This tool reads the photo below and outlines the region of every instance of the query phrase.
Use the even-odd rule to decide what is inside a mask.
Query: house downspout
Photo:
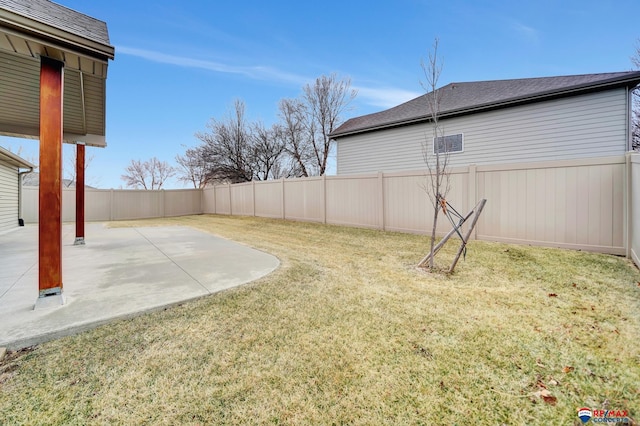
[[[18,216],[19,226],[24,226],[24,221],[22,217],[23,208],[22,204],[23,198],[23,179],[24,175],[28,174],[33,172],[34,167],[30,167],[28,171],[19,172],[18,175]]]

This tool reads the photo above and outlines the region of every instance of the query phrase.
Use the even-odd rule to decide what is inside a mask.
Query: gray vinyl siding
[[[0,233],[14,228],[18,226],[18,171],[16,167],[9,166],[5,163],[0,161]]]
[[[439,121],[446,135],[464,133],[464,152],[450,154],[450,165],[454,167],[472,164],[482,165],[574,159],[621,155],[626,152],[628,132],[627,125],[627,91],[623,88],[468,115]],[[424,169],[423,147],[432,153],[433,130],[430,124],[419,124],[343,137],[337,140],[337,175],[379,172],[389,172]]]

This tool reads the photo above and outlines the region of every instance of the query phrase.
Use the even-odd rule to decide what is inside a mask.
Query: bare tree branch
[[[202,145],[194,148],[188,148],[183,156],[179,155],[176,156],[176,162],[179,167],[177,171],[179,180],[183,182],[193,184],[194,188],[204,188],[209,183],[208,174],[208,166],[204,158]]]
[[[71,145],[70,148],[74,148],[67,152],[69,152],[66,162],[63,167],[66,178],[66,182],[64,182],[64,186],[68,187],[75,186],[77,175],[76,177],[77,150],[75,145]],[[85,175],[88,168],[91,163],[95,157],[94,153],[89,155],[85,155],[85,164],[84,162]],[[85,177],[85,182],[89,181]]]
[[[282,137],[286,153],[293,159],[292,175],[304,177],[310,176],[307,166],[313,159],[313,155],[307,132],[308,125],[306,123],[306,108],[303,102],[297,99],[282,99],[279,104],[279,115],[281,122],[280,126],[281,130],[280,136]]]
[[[443,65],[438,56],[439,39],[436,37],[428,58],[428,62],[420,61],[426,81],[421,84],[426,92],[425,96],[429,107],[429,114],[432,130],[432,137],[426,136],[422,147],[423,157],[429,173],[428,182],[425,189],[433,207],[433,220],[430,244],[429,268],[434,269],[434,256],[436,232],[441,202],[444,202],[450,189],[449,148],[444,140],[444,131],[439,121],[440,108],[443,92],[437,88]],[[442,141],[442,151],[438,142]]]
[[[357,90],[350,89],[351,83],[349,78],[338,79],[336,74],[318,77],[312,85],[308,84],[303,89],[303,100],[306,106],[308,115],[307,128],[311,141],[311,146],[319,175],[325,175],[327,162],[333,141],[328,135],[342,123],[342,114],[357,95]]]
[[[121,179],[124,180],[127,187],[140,188],[147,190],[160,190],[167,179],[175,175],[175,169],[166,162],[153,157],[149,160],[143,162],[139,160],[132,160],[125,170],[125,174],[121,175]]]
[[[235,100],[233,109],[224,120],[219,121],[212,118],[208,126],[211,132],[201,133],[196,133],[196,137],[203,142],[202,154],[208,166],[208,181],[224,181],[235,183],[251,181],[253,177],[253,155],[248,124],[245,119],[245,106],[243,101]]]

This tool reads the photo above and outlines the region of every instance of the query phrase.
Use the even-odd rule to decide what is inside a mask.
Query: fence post
[[[384,185],[384,177],[383,172],[378,172],[378,191],[379,197],[378,214],[380,222],[378,228],[384,231],[385,229],[385,208]]]
[[[256,191],[256,184],[255,180],[252,180],[252,213],[255,218],[256,214],[256,199],[255,195]]]
[[[625,195],[623,203],[624,218],[623,223],[623,228],[625,251],[625,258],[631,258],[631,252],[633,237],[632,233],[636,230],[633,229],[632,202],[633,193],[632,184],[633,186],[632,177],[632,173],[631,152],[627,152],[625,155]]]
[[[281,212],[283,221],[286,217],[285,210],[285,179],[283,178],[281,178]]]
[[[229,182],[227,185],[228,192],[229,206],[229,215],[232,216],[233,216],[232,202],[231,185]]]
[[[326,175],[322,175],[322,204],[323,202],[322,209],[322,223],[325,224],[327,223],[327,202],[326,181]]]
[[[465,211],[471,210],[472,206],[475,206],[477,202],[477,167],[474,163],[468,166],[468,173],[467,171],[468,178],[468,196],[467,205]],[[477,224],[473,229],[470,239],[477,239],[477,230],[480,225],[481,224]]]
[[[114,220],[114,190],[110,188],[109,210],[109,220],[112,221]]]
[[[160,213],[162,218],[166,217],[166,207],[165,190],[163,189],[161,190],[160,191],[160,195],[161,211]]]

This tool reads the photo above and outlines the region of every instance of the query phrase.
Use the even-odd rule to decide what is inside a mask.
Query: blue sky
[[[103,188],[118,188],[124,185],[120,176],[131,159],[157,158],[173,163],[176,155],[199,142],[193,134],[205,130],[210,117],[223,118],[236,98],[244,100],[249,120],[260,120],[269,125],[276,121],[278,100],[300,95],[302,86],[320,75],[334,73],[350,77],[359,94],[345,118],[375,112],[402,103],[423,93],[421,59],[426,58],[436,36],[440,39],[439,53],[444,65],[439,85],[457,82],[622,71],[632,69],[630,60],[640,37],[634,17],[638,0],[439,1],[429,0],[364,1],[332,0],[320,2],[239,0],[136,1],[113,0],[95,3],[84,0],[56,0],[60,4],[107,22],[111,43],[116,49],[115,60],[110,63],[107,84],[107,149],[88,148],[88,154],[95,156],[87,171],[88,183]],[[0,138],[0,145],[16,151],[21,145],[24,158],[37,159],[38,141]],[[175,180],[168,182],[167,189],[184,186]]]

